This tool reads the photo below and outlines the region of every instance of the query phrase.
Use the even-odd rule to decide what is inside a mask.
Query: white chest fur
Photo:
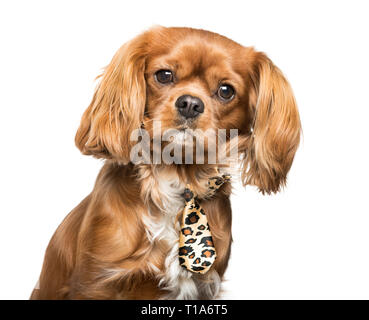
[[[144,221],[147,229],[147,235],[150,241],[158,240],[165,241],[170,249],[165,260],[165,269],[160,280],[159,285],[168,292],[162,299],[196,299],[200,297],[215,298],[218,294],[220,287],[220,279],[218,274],[215,270],[211,270],[206,274],[201,276],[190,272],[180,266],[178,259],[178,240],[180,228],[179,222],[175,222],[177,214],[184,208],[184,200],[182,196],[185,186],[176,176],[169,177],[166,175],[161,177],[159,173],[156,177],[156,185],[161,201],[161,210],[162,214],[159,220],[155,220],[148,218]]]

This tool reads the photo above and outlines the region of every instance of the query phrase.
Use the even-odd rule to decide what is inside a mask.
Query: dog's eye
[[[223,100],[229,101],[230,100],[234,97],[235,93],[235,92],[234,88],[230,85],[226,84],[223,84],[219,86],[217,93],[218,96]]]
[[[165,84],[172,82],[173,82],[173,73],[169,70],[160,70],[155,73],[156,80],[160,83]]]

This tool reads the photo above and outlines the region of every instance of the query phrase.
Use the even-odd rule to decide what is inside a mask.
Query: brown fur
[[[246,48],[220,35],[205,31],[186,28],[168,28],[156,27],[144,33],[121,47],[103,73],[91,103],[84,114],[76,136],[76,144],[82,153],[106,159],[93,190],[65,219],[54,234],[47,249],[40,279],[40,289],[34,289],[31,299],[158,299],[166,292],[158,286],[159,275],[165,272],[164,262],[169,249],[165,241],[161,240],[150,242],[146,236],[144,217],[150,213],[153,217],[161,217],[161,196],[158,190],[157,171],[162,170],[166,176],[177,175],[181,181],[191,182],[207,215],[217,253],[217,258],[214,267],[222,278],[227,266],[230,254],[231,236],[231,208],[229,200],[231,189],[229,184],[224,185],[213,198],[207,199],[205,186],[208,178],[215,175],[215,165],[134,165],[128,161],[132,143],[129,138],[132,130],[143,127],[152,133],[152,121],[161,120],[163,130],[170,128],[182,128],[174,106],[175,99],[184,94],[191,94],[200,97],[205,105],[204,113],[193,122],[190,127],[205,130],[209,128],[239,129],[240,152],[244,155],[242,177],[244,184],[256,185],[263,193],[277,192],[284,184],[299,142],[300,122],[295,100],[291,88],[279,69],[263,54],[251,48]],[[236,97],[226,104],[213,96],[221,80],[225,80],[236,89]],[[154,74],[158,69],[169,69],[174,71],[176,76],[175,85],[162,86],[155,81]]]

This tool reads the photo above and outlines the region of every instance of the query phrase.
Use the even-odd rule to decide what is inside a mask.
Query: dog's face
[[[152,134],[152,124],[156,121],[160,121],[162,130],[171,129],[199,129],[203,131],[210,129],[238,129],[240,140],[239,150],[243,155],[243,183],[257,185],[262,192],[276,192],[285,181],[299,142],[300,124],[297,108],[290,86],[280,71],[264,54],[242,46],[222,36],[207,31],[185,28],[167,28],[157,27],[146,32],[122,46],[106,69],[92,101],[85,113],[76,136],[76,144],[84,154],[90,154],[119,161],[129,161],[129,155],[133,144],[129,137],[134,129],[144,128]]]
[[[248,103],[247,76],[247,70],[245,64],[240,64],[240,56],[248,54],[246,49],[230,40],[210,33],[183,29],[169,29],[162,39],[152,39],[151,46],[161,48],[157,51],[153,50],[146,60],[145,80],[146,78],[147,93],[145,113],[145,124],[148,128],[152,120],[160,121],[163,129],[199,129],[203,131],[210,129],[238,129],[245,133],[248,129],[246,124],[250,124],[251,110],[245,107]]]

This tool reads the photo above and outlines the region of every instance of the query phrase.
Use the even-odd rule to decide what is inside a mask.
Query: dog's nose
[[[186,118],[194,118],[198,116],[199,114],[204,112],[204,104],[199,98],[191,96],[192,95],[181,95],[177,100],[175,104],[180,114],[184,116]]]

